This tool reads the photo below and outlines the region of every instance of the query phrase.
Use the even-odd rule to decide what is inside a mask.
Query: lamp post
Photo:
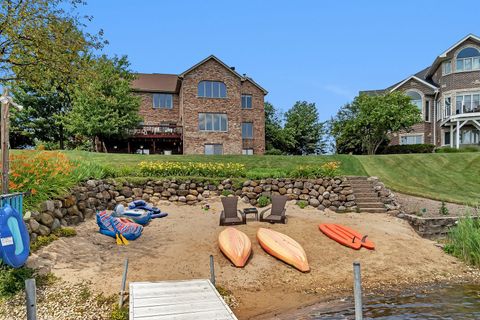
[[[1,110],[1,115],[0,119],[1,133],[0,141],[2,156],[2,194],[8,194],[9,178],[9,110],[10,104],[19,110],[23,110],[23,107],[13,102],[12,98],[8,95],[9,93],[7,88],[4,88],[4,93],[0,96]]]

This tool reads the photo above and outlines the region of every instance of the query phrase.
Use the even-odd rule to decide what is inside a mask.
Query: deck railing
[[[19,192],[20,193],[16,193],[0,195],[0,207],[2,207],[2,209],[5,204],[9,204],[13,208],[21,215],[23,215],[23,193]]]
[[[141,125],[131,131],[132,136],[156,136],[154,135],[163,136],[181,136],[182,132],[182,127],[174,125]]]

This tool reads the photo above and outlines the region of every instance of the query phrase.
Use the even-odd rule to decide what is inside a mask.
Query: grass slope
[[[167,161],[190,162],[232,162],[245,164],[248,177],[285,177],[285,173],[298,166],[315,165],[319,165],[329,161],[341,161],[341,174],[348,175],[367,175],[361,164],[355,157],[348,155],[308,156],[250,156],[232,155],[216,156],[194,155],[173,155],[169,156],[159,155],[114,154],[94,153],[75,151],[65,151],[71,158],[81,160],[86,160],[105,165],[112,166],[116,169],[126,168],[135,166],[142,161]]]
[[[398,155],[356,156],[370,176],[378,176],[389,188],[403,193],[415,195],[433,199],[472,205],[478,205],[480,201],[480,153],[455,153],[451,154],[420,154]]]
[[[245,164],[248,178],[285,177],[286,173],[298,166],[305,165],[318,165],[328,161],[341,161],[341,174],[346,175],[377,176],[390,188],[399,192],[420,196],[433,199],[464,204],[476,205],[480,203],[480,153],[417,154],[389,155],[363,156],[342,155],[320,156],[207,156],[200,155],[188,156],[139,155],[125,154],[108,154],[73,151],[65,152],[72,158],[80,160],[86,160],[116,169],[135,168],[140,161],[221,162],[236,162]]]

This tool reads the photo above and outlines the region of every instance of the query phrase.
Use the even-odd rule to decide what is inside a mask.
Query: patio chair
[[[221,213],[220,218],[220,226],[239,225],[246,224],[246,215],[241,211],[237,209],[237,205],[238,199],[237,197],[222,197],[221,199],[224,209]],[[240,213],[240,218],[239,216]]]
[[[287,201],[287,197],[283,196],[272,196],[272,203],[271,207],[264,210],[260,213],[260,221],[262,222],[277,223],[281,223],[286,224],[286,210],[285,206]],[[268,216],[264,217],[264,215],[267,211],[271,211]]]

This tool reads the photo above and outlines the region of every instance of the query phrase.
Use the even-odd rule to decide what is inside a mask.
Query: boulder
[[[189,195],[186,196],[186,198],[187,202],[192,201],[196,201],[197,199],[198,198],[194,195],[189,194]]]
[[[309,199],[309,205],[313,206],[314,207],[318,207],[320,204],[319,200],[315,199],[316,198],[313,198]]]
[[[51,230],[47,227],[43,225],[40,225],[39,229],[38,230],[38,234],[42,236],[46,236],[50,234],[51,232]],[[52,222],[53,224],[53,221]]]
[[[59,219],[54,219],[54,221],[51,227],[51,231],[54,231],[60,228],[61,226],[61,224]]]
[[[41,213],[40,218],[40,223],[48,227],[51,227],[53,223],[54,219],[52,215],[48,213],[44,212],[45,213]]]
[[[29,224],[32,231],[32,232],[36,232],[39,231],[40,224],[35,220],[34,219],[30,219]]]

